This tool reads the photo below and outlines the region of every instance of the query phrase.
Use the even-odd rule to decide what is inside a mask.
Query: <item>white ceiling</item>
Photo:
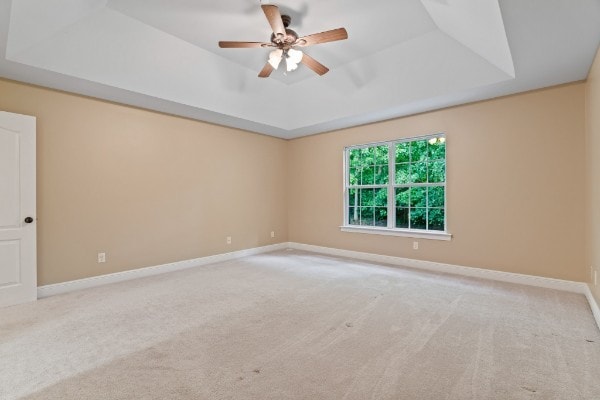
[[[285,138],[292,138],[558,84],[585,79],[600,41],[600,0],[382,0],[369,2],[354,0],[282,0],[276,3],[284,14],[292,15],[291,27],[302,36],[340,27],[347,28],[349,40],[307,47],[303,50],[331,69],[322,78],[303,66],[286,75],[279,69],[268,80],[256,77],[268,58],[269,49],[221,49],[217,45],[218,40],[268,41],[271,31],[257,0],[0,0],[0,76]]]

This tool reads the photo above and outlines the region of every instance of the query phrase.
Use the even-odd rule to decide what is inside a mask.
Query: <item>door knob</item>
[[[31,217],[26,217],[24,220],[25,223],[29,224],[33,222],[33,218]]]

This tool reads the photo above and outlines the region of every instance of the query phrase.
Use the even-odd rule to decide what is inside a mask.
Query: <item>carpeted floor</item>
[[[263,399],[479,399],[600,399],[600,336],[585,298],[578,294],[384,266],[288,250],[67,294],[0,310],[0,399]]]

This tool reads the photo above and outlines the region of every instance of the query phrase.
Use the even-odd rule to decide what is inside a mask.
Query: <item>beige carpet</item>
[[[0,399],[412,399],[600,399],[600,335],[584,297],[577,294],[390,267],[296,251],[283,251],[57,296],[29,304],[0,310]]]

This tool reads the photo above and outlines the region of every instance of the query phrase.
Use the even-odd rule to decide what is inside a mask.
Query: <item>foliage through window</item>
[[[446,142],[443,133],[429,136],[346,148],[345,152],[346,162],[345,198],[346,206],[346,226],[356,226],[375,227],[404,230],[445,231],[446,211],[445,193],[446,187]]]

